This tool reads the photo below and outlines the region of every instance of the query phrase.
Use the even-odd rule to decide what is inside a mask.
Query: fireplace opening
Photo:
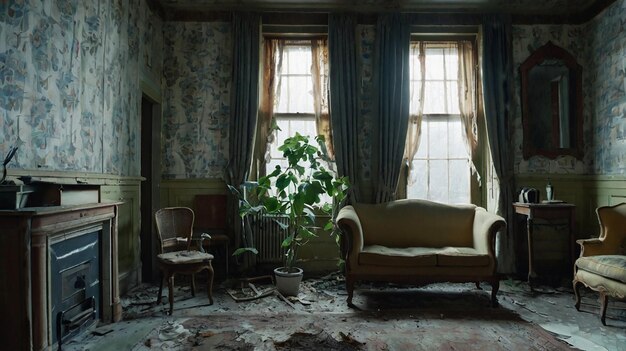
[[[94,324],[99,320],[102,308],[101,295],[101,227],[94,227],[70,233],[57,237],[49,244],[50,310],[50,320],[52,328],[50,335],[52,344],[58,343],[59,347],[70,339],[81,333]]]

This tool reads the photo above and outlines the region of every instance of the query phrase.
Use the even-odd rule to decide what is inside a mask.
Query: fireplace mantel
[[[100,276],[102,307],[100,320],[104,322],[115,322],[121,319],[121,307],[119,296],[117,245],[117,213],[119,203],[95,203],[71,206],[34,207],[0,211],[0,284],[5,288],[0,291],[0,302],[3,310],[0,315],[1,335],[3,346],[11,350],[45,350],[54,348],[51,326],[50,297],[49,246],[51,242],[63,240],[63,236],[86,229],[95,228],[100,231],[101,253],[101,272]]]

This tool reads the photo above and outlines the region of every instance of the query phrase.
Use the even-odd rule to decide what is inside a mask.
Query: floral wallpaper
[[[186,23],[171,22],[164,25],[164,58],[163,139],[163,178],[222,178],[228,159],[228,141],[230,110],[231,59],[232,55],[230,23],[213,22],[209,23]]]
[[[626,174],[626,28],[623,23],[626,16],[626,0],[618,0],[589,22],[581,25],[549,25],[513,26],[513,51],[516,91],[514,95],[513,141],[516,173],[563,173],[609,175]],[[525,161],[522,156],[522,131],[519,66],[530,54],[533,50],[546,43],[549,40],[572,53],[583,67],[583,123],[584,157],[582,161],[569,156],[565,156],[552,160],[537,155]]]
[[[585,81],[588,77],[586,70],[586,48],[583,41],[583,26],[561,25],[529,25],[519,26],[513,26],[512,40],[515,90],[513,105],[512,138],[516,173],[531,173],[535,172],[546,173],[573,173],[580,174],[590,172],[590,162],[588,142],[590,138],[591,122],[590,103],[587,91],[583,89],[584,100],[583,105],[584,130],[583,135],[585,150],[585,155],[582,161],[570,156],[563,156],[552,160],[542,156],[532,156],[527,161],[523,159],[522,151],[523,135],[521,101],[521,80],[519,66],[537,49],[550,41],[554,44],[563,48],[573,55],[583,67],[583,86],[586,86]]]
[[[589,141],[591,164],[591,170],[594,174],[605,175],[626,175],[626,0],[618,0],[597,17],[584,27],[584,37],[589,56],[585,67],[588,72],[587,80],[583,83],[592,102],[590,109],[593,116],[591,125],[592,137]]]
[[[9,166],[15,168],[97,172],[121,175],[139,175],[139,122],[141,93],[139,87],[140,69],[149,57],[152,62],[161,62],[161,20],[150,11],[145,0],[92,0],[88,1],[70,0],[0,1],[0,155],[6,155],[11,145],[19,145],[18,153]],[[154,75],[161,76],[159,63],[146,70]],[[150,36],[150,41],[141,40]]]
[[[168,178],[221,178],[228,159],[228,135],[231,64],[231,36],[229,23],[162,22],[150,9],[147,0],[22,0],[18,1],[0,1],[0,155],[5,155],[13,144],[21,147],[9,167],[20,168],[97,172],[122,175],[140,175],[140,80],[148,75],[150,80],[162,85],[163,127],[163,177]],[[626,16],[626,0],[618,0],[589,23],[578,25],[517,25],[512,28],[516,87],[512,125],[516,173],[540,172],[613,175],[626,173],[626,34],[623,20]],[[582,161],[566,156],[551,160],[542,157],[522,158],[521,111],[519,96],[519,64],[535,49],[549,40],[571,52],[583,66],[584,106],[584,157]],[[373,115],[372,110],[374,27],[365,25],[358,28],[361,75],[360,107],[362,132],[360,173],[366,181],[371,179],[371,159]]]

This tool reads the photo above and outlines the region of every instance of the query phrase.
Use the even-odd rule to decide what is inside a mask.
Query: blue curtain
[[[250,13],[235,13],[233,17],[233,59],[230,113],[229,146],[229,159],[226,177],[229,184],[237,186],[246,180],[251,164],[254,136],[257,120],[259,96],[260,36],[261,28],[260,15]]]
[[[507,273],[514,271],[514,242],[512,232],[514,216],[512,208],[514,186],[509,139],[510,141],[508,121],[511,116],[512,65],[510,41],[511,29],[511,23],[510,16],[502,15],[487,15],[484,19],[482,31],[482,61],[484,108],[488,135],[493,163],[500,187],[500,193],[498,207],[498,213],[506,219],[508,224],[508,233],[501,233],[498,238],[496,251],[500,272]]]
[[[396,196],[396,190],[402,165],[403,156],[408,126],[410,98],[409,83],[409,58],[410,32],[407,18],[403,15],[397,13],[381,14],[377,20],[376,33],[376,46],[374,60],[375,75],[378,89],[376,102],[378,115],[376,126],[379,134],[375,151],[376,157],[374,161],[376,165],[375,184],[376,192],[374,200],[378,203],[394,200]]]
[[[229,158],[225,178],[228,184],[238,187],[247,179],[251,167],[252,157],[259,104],[259,81],[261,26],[260,15],[251,13],[234,13],[232,27],[233,39],[232,78],[230,112],[229,145]],[[231,224],[236,249],[242,244],[240,240],[247,241],[246,235],[242,235],[244,230],[240,217],[236,215],[238,211],[238,200],[232,198],[229,202],[229,219],[236,222]]]
[[[329,86],[330,94],[329,105],[336,163],[339,176],[347,176],[351,184],[348,202],[358,202],[359,179],[358,174],[358,152],[359,148],[358,139],[358,116],[359,110],[358,99],[359,93],[355,29],[356,31],[356,20],[353,15],[341,14],[330,14],[328,24],[329,78]]]

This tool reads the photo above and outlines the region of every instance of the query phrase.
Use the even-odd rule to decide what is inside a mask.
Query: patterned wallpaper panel
[[[584,31],[585,45],[588,49],[589,57],[586,67],[589,73],[588,80],[584,82],[589,96],[593,103],[591,107],[592,121],[592,138],[590,144],[591,171],[595,174],[608,175],[626,175],[626,0],[618,0],[608,8],[599,16],[585,26]]]
[[[515,173],[564,173],[610,175],[626,174],[626,27],[623,22],[626,17],[626,0],[618,0],[589,23],[576,26],[537,25],[531,26],[513,26],[513,53],[515,72],[514,117],[512,122]],[[569,156],[562,156],[552,161],[539,155],[523,161],[522,152],[522,131],[519,66],[534,50],[547,42],[551,41],[569,51],[583,67],[583,123],[584,157],[582,161]]]
[[[145,0],[44,1],[0,1],[0,155],[5,156],[11,145],[19,145],[19,151],[9,166],[15,168],[97,172],[121,175],[139,175],[139,113],[140,109],[139,72],[149,57],[153,62],[161,62],[161,22],[149,9]],[[160,76],[160,63],[148,69]],[[151,41],[142,41],[147,36],[152,37]]]
[[[554,44],[563,48],[573,55],[583,67],[583,86],[587,86],[584,82],[588,79],[586,60],[586,48],[583,41],[583,30],[582,26],[560,25],[537,25],[529,26],[513,26],[513,51],[515,92],[514,96],[512,126],[515,173],[573,173],[578,174],[589,173],[589,144],[591,125],[590,102],[585,89],[583,89],[584,100],[583,105],[584,128],[583,132],[585,155],[582,161],[570,156],[562,156],[552,160],[542,156],[532,156],[527,160],[523,160],[522,149],[523,138],[520,77],[519,66],[537,49],[550,41]]]
[[[229,129],[231,66],[232,48],[230,23],[213,22],[207,23],[171,22],[164,25],[164,49],[163,149],[163,178],[222,178],[228,158],[228,137]]]

